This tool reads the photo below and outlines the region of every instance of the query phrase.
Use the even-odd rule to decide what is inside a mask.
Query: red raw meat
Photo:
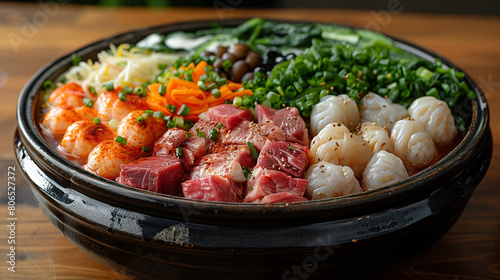
[[[178,190],[185,175],[183,167],[180,160],[170,155],[165,156],[153,156],[141,158],[128,164],[122,164],[120,174],[117,180],[119,183],[131,186],[137,188],[165,194],[173,194]]]
[[[300,197],[303,196],[308,184],[307,180],[299,178],[293,178],[287,174],[280,171],[261,168],[257,167],[253,172],[247,183],[246,194],[244,202],[253,202],[257,203],[261,202],[263,198],[269,195],[279,193],[290,193]]]
[[[277,170],[285,172],[294,177],[303,177],[308,165],[307,147],[300,144],[278,141],[268,141],[265,144],[260,153],[257,163],[257,167]]]
[[[228,130],[223,130],[224,138],[222,143],[229,144],[234,144],[247,145],[247,141],[251,142],[259,152],[262,149],[267,139],[268,140],[279,140],[284,141],[286,138],[281,129],[272,123],[267,123],[257,124],[247,121],[245,121],[240,124],[232,129]]]
[[[258,104],[256,107],[256,113],[257,119],[259,123],[263,123],[271,121],[276,125],[281,128],[286,137],[286,141],[289,142],[298,143],[306,146],[309,145],[309,140],[308,131],[303,120],[300,115],[297,108],[293,107],[289,107],[279,110],[274,109]]]
[[[210,108],[207,113],[209,120],[214,121],[218,123],[222,123],[225,129],[231,129],[239,124],[243,121],[247,120],[248,121],[252,121],[252,112],[248,109],[240,109],[231,104],[223,104]]]
[[[236,202],[242,202],[243,186],[241,183],[237,183],[226,178],[224,178],[214,175],[211,176],[182,182],[182,190],[185,197],[191,199],[195,199],[209,201]]]
[[[246,145],[218,145],[215,152],[211,154],[208,154],[196,160],[195,166],[192,167],[187,177],[187,180],[197,179],[213,175],[218,175],[218,176],[230,179],[236,182],[245,182],[246,178],[244,175],[242,166],[253,168],[256,164],[252,157],[248,148]]]
[[[268,195],[263,198],[260,202],[261,203],[269,204],[280,203],[287,203],[298,202],[307,201],[308,199],[302,196],[298,196],[292,193],[288,192],[280,192],[282,193],[277,193]]]
[[[181,145],[187,138],[187,133],[185,130],[178,128],[171,128],[166,131],[154,144],[153,149],[153,155],[164,155],[175,154],[175,149]]]

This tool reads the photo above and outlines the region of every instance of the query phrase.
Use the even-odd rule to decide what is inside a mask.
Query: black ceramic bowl
[[[471,104],[472,122],[461,143],[448,155],[434,165],[402,182],[367,193],[341,198],[292,204],[265,205],[207,202],[192,200],[142,191],[98,177],[77,167],[50,148],[41,136],[37,123],[40,90],[44,81],[55,78],[68,69],[71,64],[71,57],[67,55],[51,63],[37,73],[27,84],[19,97],[17,117],[18,129],[14,142],[18,162],[46,216],[64,235],[90,256],[120,272],[143,279],[262,279],[266,278],[279,279],[344,278],[369,277],[412,256],[428,246],[447,231],[462,213],[473,191],[486,173],[492,153],[492,144],[487,103],[480,89],[467,76],[466,81],[478,96]],[[108,48],[109,44],[133,43],[154,32],[166,33],[181,30],[209,29],[210,21],[175,24],[134,31],[103,40],[74,52],[84,59],[95,59],[98,52]],[[438,56],[424,49],[396,39],[398,47],[430,61]],[[225,25],[236,25],[244,20],[226,20]],[[455,66],[441,58],[450,68]]]

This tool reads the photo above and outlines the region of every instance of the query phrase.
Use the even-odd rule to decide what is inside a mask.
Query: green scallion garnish
[[[214,128],[214,129],[211,130],[209,134],[209,139],[214,142],[217,140],[218,132],[218,130]]]
[[[142,152],[147,153],[151,152],[150,151],[150,148],[145,146],[142,147]]]
[[[106,91],[113,91],[114,89],[114,84],[113,82],[109,82],[104,84],[103,83],[103,87],[104,87]]]
[[[186,117],[188,116],[191,110],[189,107],[183,104],[179,110],[177,114]]]
[[[77,54],[72,54],[71,57],[73,65],[77,65],[79,64],[81,60],[80,56],[76,55]]]
[[[139,86],[139,87],[134,88],[133,93],[137,95],[141,95],[141,96],[145,94],[145,90],[144,87]]]
[[[158,119],[162,119],[164,118],[164,114],[160,111],[155,111],[153,115],[153,117],[160,118]]]
[[[247,141],[247,145],[250,151],[250,153],[253,159],[256,160],[258,159],[259,155],[254,145],[249,141]]]
[[[215,98],[219,98],[221,95],[221,93],[219,89],[217,88],[216,88],[212,90],[211,93]]]
[[[87,97],[85,97],[83,98],[83,102],[88,108],[92,108],[94,104],[94,100],[91,99]]]
[[[124,91],[120,91],[118,94],[118,97],[121,101],[126,102],[127,99],[126,94]]]
[[[93,119],[93,123],[97,125],[100,125],[101,123],[101,121],[99,117],[94,117]]]
[[[160,84],[159,86],[159,90],[158,88],[160,96],[162,96],[166,94],[166,86],[164,84]]]
[[[183,152],[182,147],[177,147],[176,150],[176,156],[178,159],[182,159],[183,155]]]
[[[49,90],[55,88],[55,86],[53,82],[48,80],[44,82],[42,87],[43,87],[44,90]]]
[[[117,135],[115,139],[115,141],[121,144],[126,145],[127,145],[127,141],[126,138],[123,137],[119,135]]]

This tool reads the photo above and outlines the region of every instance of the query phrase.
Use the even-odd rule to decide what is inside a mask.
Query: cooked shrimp
[[[94,107],[98,113],[98,117],[102,120],[108,121],[112,119],[115,119],[119,121],[123,119],[126,115],[135,110],[141,110],[150,109],[146,102],[146,99],[141,97],[137,95],[131,94],[127,95],[125,102],[119,99],[117,91],[116,90],[111,92],[104,92],[100,94],[95,103]]]
[[[114,139],[114,132],[107,126],[103,124],[96,124],[92,121],[86,120],[82,120],[74,123],[68,127],[60,144],[60,147],[66,152],[73,156],[81,158],[86,158],[95,146],[97,146],[101,141]]]
[[[144,147],[151,147],[158,138],[165,133],[167,129],[164,120],[151,116],[147,116],[143,110],[138,110],[130,113],[119,122],[117,129],[117,134],[125,138],[128,144],[141,148]],[[144,115],[148,117],[142,117]]]
[[[44,117],[42,121],[42,126],[47,129],[55,135],[64,134],[68,127],[73,123],[80,120],[92,120],[95,116],[96,113],[94,109],[89,108],[85,106],[75,108],[68,106],[61,107],[55,107],[48,111]]]
[[[106,140],[99,143],[90,153],[88,157],[88,161],[84,168],[86,170],[108,179],[115,179],[120,173],[120,168],[121,164],[126,164],[131,162],[140,158],[142,154],[141,149],[130,145],[125,145],[112,140]]]
[[[55,89],[50,95],[48,99],[48,103],[55,107],[66,106],[75,107],[79,107],[84,106],[83,98],[85,97],[84,91],[83,91],[82,87],[75,83],[69,83]]]

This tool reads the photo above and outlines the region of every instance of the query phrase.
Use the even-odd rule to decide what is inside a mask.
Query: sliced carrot
[[[197,83],[202,75],[206,73],[204,68],[208,65],[206,61],[202,61],[195,66],[192,62],[187,67],[183,66],[178,68],[184,70],[193,69],[192,76],[194,82],[176,78],[170,79],[167,85],[165,95],[160,95],[159,91],[160,83],[152,84],[148,86],[148,91],[147,102],[151,109],[162,112],[166,115],[176,115],[165,108],[170,104],[179,108],[183,105],[187,106],[191,109],[190,113],[186,118],[193,121],[198,121],[198,115],[206,111],[211,107],[225,103],[226,99],[232,100],[236,96],[250,95],[254,94],[251,90],[243,89],[243,85],[229,81],[229,83],[218,88],[222,96],[216,98],[208,91],[203,91],[199,88]]]
[[[206,72],[204,69],[204,67],[208,65],[206,61],[202,61],[198,63],[194,69],[192,74],[192,78],[194,83],[197,83],[202,75],[206,73]]]

